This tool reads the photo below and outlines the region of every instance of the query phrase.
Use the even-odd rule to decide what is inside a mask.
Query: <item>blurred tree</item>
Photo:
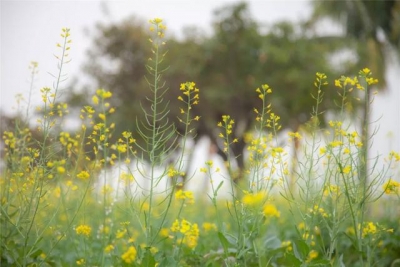
[[[215,12],[214,31],[212,37],[204,37],[195,29],[188,29],[185,36],[181,41],[170,37],[167,41],[168,52],[165,60],[171,65],[163,77],[170,89],[165,97],[170,103],[171,111],[169,115],[170,122],[175,122],[179,112],[177,97],[179,93],[179,84],[188,81],[196,82],[200,91],[200,105],[194,108],[194,114],[202,117],[196,126],[198,134],[196,140],[202,136],[208,136],[219,149],[219,154],[223,155],[216,126],[222,115],[226,114],[235,119],[234,138],[240,139],[232,149],[239,169],[244,169],[244,160],[242,156],[245,145],[243,134],[253,130],[254,113],[253,108],[259,106],[259,99],[254,90],[266,82],[275,90],[270,99],[275,110],[282,118],[282,127],[296,132],[300,125],[309,120],[314,102],[309,95],[314,90],[312,86],[317,70],[335,76],[339,75],[330,67],[330,56],[341,47],[341,43],[325,42],[316,37],[308,37],[304,29],[286,22],[277,24],[271,27],[267,34],[260,34],[260,27],[251,17],[245,2],[221,8]],[[149,51],[147,31],[140,22],[132,18],[121,23],[107,26],[99,25],[92,49],[90,50],[86,70],[97,81],[97,85],[113,92],[111,104],[117,108],[117,112],[113,114],[113,119],[117,126],[115,136],[118,137],[122,131],[129,130],[135,133],[135,125],[136,117],[141,116],[140,102],[144,104],[148,88],[144,78],[146,74],[145,67]],[[334,90],[327,90],[323,108],[331,109],[336,107],[333,103]],[[78,103],[76,94],[71,100]]]
[[[204,45],[206,61],[204,68],[200,74],[200,79],[208,104],[214,108],[206,110],[211,114],[205,115],[207,124],[204,128],[209,129],[209,136],[222,114],[228,114],[236,120],[232,137],[240,140],[231,149],[236,156],[239,169],[244,169],[243,157],[239,157],[243,152],[245,145],[243,134],[253,129],[254,107],[259,107],[259,99],[254,90],[262,84],[267,83],[271,86],[274,92],[271,96],[274,111],[281,117],[282,127],[296,132],[301,125],[309,120],[315,100],[310,95],[313,91],[313,82],[317,71],[325,72],[329,76],[334,76],[340,75],[330,66],[330,56],[342,46],[337,42],[322,42],[319,38],[306,36],[304,29],[295,26],[288,22],[283,22],[273,25],[265,35],[260,34],[260,27],[249,15],[247,5],[243,3],[222,8],[216,12],[216,18],[214,24],[214,36]],[[325,100],[321,109],[334,109],[335,90],[327,89],[325,93]]]
[[[208,40],[204,45],[204,55],[206,61],[200,73],[199,78],[207,104],[211,109],[204,110],[203,117],[204,129],[216,144],[218,144],[218,132],[215,132],[215,128],[222,115],[230,115],[236,122],[234,126],[234,138],[238,137],[239,141],[231,148],[236,157],[242,154],[245,146],[245,143],[242,137],[244,133],[250,129],[253,119],[253,108],[258,104],[257,95],[253,90],[261,84],[259,55],[262,45],[263,38],[258,31],[258,26],[253,20],[250,15],[246,4],[240,3],[235,5],[223,7],[215,12],[214,31],[214,36]],[[242,170],[244,166],[243,157],[238,157],[238,168]],[[222,145],[219,145],[219,154],[223,155],[222,150]]]
[[[112,116],[117,128],[115,130],[117,136],[125,130],[134,131],[137,116],[141,115],[140,103],[145,99],[147,92],[147,85],[144,78],[147,73],[145,67],[150,52],[148,43],[149,36],[142,22],[132,19],[124,21],[119,25],[97,25],[98,34],[93,41],[94,45],[92,49],[88,51],[89,60],[85,67],[87,73],[94,77],[98,88],[104,88],[112,91],[114,97],[110,100],[112,107],[117,107],[118,111],[116,115]]]
[[[357,42],[356,52],[359,58],[360,64],[369,67],[377,78],[381,81],[380,85],[385,86],[385,81],[386,59],[390,58],[386,56],[388,46],[394,48],[396,54],[400,57],[400,1],[396,0],[383,1],[383,0],[374,1],[362,0],[351,1],[347,0],[334,0],[332,1],[313,1],[314,7],[313,15],[310,19],[311,24],[316,25],[325,18],[329,18],[343,27],[345,34],[343,41]]]
[[[392,58],[394,52],[400,60],[400,1],[379,1],[357,0],[353,1],[347,0],[335,0],[331,1],[313,1],[314,5],[314,12],[310,20],[310,25],[317,25],[323,18],[329,18],[338,23],[344,28],[345,36],[337,36],[337,38],[343,42],[352,44],[353,50],[357,56],[359,61],[358,68],[369,67],[375,77],[380,81],[378,86],[382,89],[386,87],[386,68]],[[367,159],[370,136],[369,126],[370,122],[369,118],[370,114],[371,89],[366,94],[362,111],[364,117],[360,118],[362,130],[362,139],[364,146],[363,158]],[[365,161],[364,166],[359,177],[367,177],[369,169]]]

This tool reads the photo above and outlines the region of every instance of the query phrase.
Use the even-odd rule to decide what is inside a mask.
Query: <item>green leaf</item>
[[[151,248],[146,248],[144,254],[143,258],[142,259],[142,266],[150,267],[154,267],[156,263],[154,257],[151,252],[150,249]]]
[[[315,266],[313,267],[322,266],[327,266],[331,265],[331,262],[329,260],[325,259],[319,259],[315,260],[311,261],[312,262],[307,265],[308,266]]]
[[[225,252],[226,253],[228,252],[229,244],[228,240],[227,239],[222,232],[218,232],[218,237]]]
[[[277,249],[281,247],[281,243],[282,243],[280,239],[275,236],[270,236],[269,238],[268,236],[264,242],[264,248],[268,250],[273,250]]]
[[[301,266],[302,262],[298,259],[292,254],[286,254],[281,257],[277,259],[277,263],[278,263],[283,266],[288,266],[297,267]]]
[[[304,262],[309,253],[310,250],[306,242],[302,240],[295,240],[293,244],[293,251],[296,258],[303,262]]]
[[[221,181],[217,187],[214,193],[214,197],[215,195],[216,197],[219,190],[222,186],[223,185],[223,181]]]

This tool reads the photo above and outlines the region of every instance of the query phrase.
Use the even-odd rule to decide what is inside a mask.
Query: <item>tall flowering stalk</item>
[[[169,89],[167,88],[162,80],[162,75],[167,68],[162,67],[165,54],[163,48],[165,44],[164,35],[166,28],[161,19],[156,18],[149,21],[151,25],[150,31],[155,33],[153,38],[149,39],[152,55],[146,67],[150,75],[147,79],[152,97],[147,98],[150,105],[150,109],[142,108],[146,119],[137,123],[137,128],[138,132],[144,141],[145,145],[137,144],[142,154],[147,156],[150,164],[150,174],[146,177],[150,182],[148,195],[144,201],[148,204],[148,209],[145,213],[145,219],[144,224],[146,235],[146,243],[149,248],[156,241],[158,235],[166,221],[175,193],[176,186],[181,183],[180,178],[186,175],[183,170],[183,161],[186,151],[187,136],[194,133],[191,123],[200,119],[200,116],[192,117],[192,106],[199,104],[199,90],[194,82],[188,82],[180,84],[180,91],[183,93],[177,98],[184,104],[180,109],[181,117],[178,118],[180,123],[184,124],[184,132],[179,136],[177,133],[175,125],[168,120],[167,115],[169,111],[168,103],[164,101],[164,96]],[[169,179],[169,186],[163,193],[167,193],[166,202],[166,207],[161,216],[162,217],[156,218],[153,213],[156,204],[154,201],[157,194],[154,189],[165,178]],[[172,165],[165,168],[161,174],[157,174],[157,168],[162,167],[168,156],[180,145],[181,153]],[[154,224],[159,219],[159,224]],[[181,142],[177,142],[180,136]]]

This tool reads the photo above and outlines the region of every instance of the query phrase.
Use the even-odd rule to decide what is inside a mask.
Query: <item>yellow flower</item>
[[[310,262],[314,259],[318,257],[318,252],[314,250],[311,250],[308,255],[307,260],[306,258],[306,262]]]
[[[137,252],[136,248],[132,246],[130,246],[127,251],[123,254],[122,255],[121,257],[124,262],[129,264],[134,262],[136,258]]]
[[[65,169],[64,167],[60,166],[58,167],[57,168],[57,172],[60,174],[64,174],[66,170]]]
[[[369,68],[365,68],[361,71],[366,75],[367,75],[371,72]]]
[[[105,114],[101,113],[99,115],[98,113],[98,117],[102,120],[105,121],[106,117]]]
[[[155,18],[151,20],[149,20],[150,23],[157,24],[161,23],[163,20],[160,18]]]
[[[335,80],[335,86],[341,88],[342,88],[341,81],[339,80]]]
[[[366,80],[369,86],[370,85],[377,84],[379,82],[378,79],[370,78],[366,78]]]
[[[271,204],[266,204],[263,209],[263,212],[265,216],[267,216],[279,218],[280,216],[280,212],[276,209],[275,205]]]
[[[286,247],[286,251],[292,251],[293,247],[292,249],[291,241],[282,241],[281,246],[282,247]]]
[[[394,151],[391,151],[389,154],[389,159],[392,160],[394,159],[396,161],[400,161],[400,154]]]
[[[76,261],[76,264],[79,265],[84,265],[85,263],[85,259],[80,259]]]
[[[179,221],[177,218],[172,225],[170,229],[172,232],[178,232],[180,230],[180,226]]]
[[[117,150],[121,153],[125,153],[127,150],[127,145],[125,144],[120,144],[117,146]]]
[[[186,203],[192,204],[194,203],[194,199],[193,194],[191,191],[187,191],[179,190],[175,193],[175,198],[179,200],[186,200]]]
[[[193,248],[197,246],[197,241],[199,236],[199,232],[198,225],[195,223],[193,224],[183,218],[180,223],[178,219],[176,219],[172,225],[171,229],[170,227],[171,232],[178,233],[176,234],[180,233],[184,235],[182,242],[188,246],[189,248]]]
[[[376,233],[377,232],[377,228],[375,224],[372,222],[368,222],[366,226],[365,225],[362,231],[362,236],[365,237],[365,236],[370,234],[372,235]]]
[[[91,230],[92,230],[90,226],[84,224],[77,226],[75,230],[78,235],[82,235],[89,236],[91,232]]]
[[[92,97],[92,102],[96,105],[98,105],[99,101],[98,97],[95,95]]]
[[[351,166],[347,166],[343,168],[342,172],[345,174],[349,174],[351,170]]]
[[[160,236],[164,237],[168,237],[169,235],[169,230],[166,228],[162,228],[159,233]]]
[[[216,231],[217,229],[217,227],[214,223],[204,222],[202,226],[204,230],[205,231],[207,232],[212,230]]]
[[[127,229],[122,229],[124,230],[117,230],[116,237],[118,239],[120,239],[124,237],[127,232]]]
[[[184,234],[190,230],[191,226],[190,222],[184,219],[182,219],[181,223],[180,232]]]
[[[257,192],[259,193],[245,193],[245,194],[242,198],[242,203],[246,206],[258,206],[262,204],[265,200],[265,194],[261,192]]]
[[[394,194],[399,193],[400,185],[400,183],[391,179],[388,179],[390,180],[383,184],[383,189],[386,195],[387,194]]]
[[[107,245],[104,250],[105,253],[110,253],[113,249],[114,251],[114,246],[110,244],[111,245]]]
[[[96,89],[96,94],[102,99],[106,99],[111,97],[112,95],[112,93],[103,89],[98,89],[97,91]]]
[[[90,174],[86,171],[81,171],[78,175],[77,173],[77,178],[84,180],[87,180],[90,176]]]

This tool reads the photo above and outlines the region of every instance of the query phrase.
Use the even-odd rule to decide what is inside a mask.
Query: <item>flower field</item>
[[[149,90],[152,96],[144,100],[142,108],[145,120],[137,122],[136,128],[141,140],[137,140],[132,132],[126,131],[120,136],[112,136],[116,126],[109,116],[119,110],[108,102],[113,96],[112,89],[97,89],[91,97],[91,105],[82,107],[76,119],[81,123],[78,130],[69,132],[62,128],[63,119],[68,113],[68,105],[59,101],[64,65],[70,62],[68,55],[71,45],[70,29],[63,29],[57,57],[59,69],[52,88],[41,88],[42,106],[37,108],[38,118],[33,127],[22,119],[13,121],[13,128],[3,130],[4,164],[0,177],[1,193],[1,266],[261,266],[400,266],[400,212],[399,153],[393,151],[381,161],[369,155],[368,150],[374,134],[369,134],[370,122],[365,120],[356,125],[349,123],[348,116],[354,99],[368,106],[373,99],[372,88],[378,81],[367,67],[352,77],[331,78],[317,72],[311,96],[316,102],[310,119],[299,132],[282,133],[280,119],[269,99],[274,90],[265,83],[251,92],[259,99],[259,106],[254,107],[254,130],[244,135],[246,148],[242,155],[233,155],[231,150],[239,140],[231,136],[236,120],[228,114],[223,114],[215,128],[227,160],[220,164],[210,157],[193,170],[186,167],[196,129],[194,124],[203,118],[193,115],[193,108],[201,108],[201,89],[193,82],[183,82],[178,90],[181,106],[172,108],[164,98],[168,91],[163,85],[164,57],[167,45],[163,39],[166,28],[160,18],[150,20],[152,54],[147,66]],[[339,111],[327,125],[322,125],[320,118],[326,114],[319,108],[327,83],[335,85],[339,98]],[[165,117],[171,108],[179,110],[179,128]],[[233,163],[236,156],[244,157],[245,167],[241,169]],[[285,139],[284,146],[279,140],[283,135]],[[32,64],[32,74],[38,65]],[[197,187],[209,189],[195,191]]]

